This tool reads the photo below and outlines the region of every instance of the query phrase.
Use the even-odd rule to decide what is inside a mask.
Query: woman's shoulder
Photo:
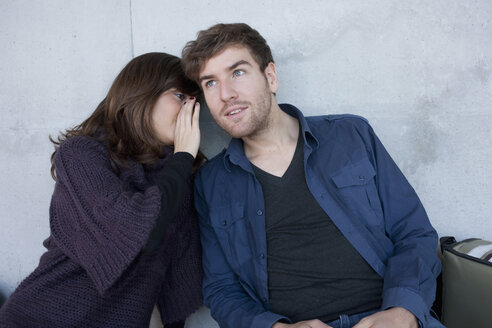
[[[66,139],[67,140],[62,141],[57,152],[56,157],[64,159],[64,161],[68,160],[83,161],[91,161],[99,159],[109,160],[109,153],[106,146],[103,143],[103,142],[89,136],[74,136]]]
[[[107,149],[105,145],[100,141],[92,137],[88,136],[75,136],[65,139],[67,140],[62,141],[59,147],[59,151],[62,153],[89,153],[93,152],[97,153],[106,152],[107,154]]]

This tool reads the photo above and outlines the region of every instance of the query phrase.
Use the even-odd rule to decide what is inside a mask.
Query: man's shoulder
[[[307,120],[309,126],[314,133],[317,134],[316,132],[325,133],[329,131],[352,130],[365,130],[369,128],[369,123],[367,119],[361,116],[352,114],[331,114],[333,115],[328,115],[310,116],[306,117],[306,122]]]
[[[305,117],[308,122],[319,122],[326,121],[336,123],[350,122],[357,123],[363,123],[367,124],[368,120],[364,117],[358,115],[352,114],[328,114],[330,115],[309,116]]]
[[[296,117],[301,120],[305,119],[309,125],[310,128],[318,126],[326,127],[326,122],[333,123],[339,125],[343,125],[344,123],[351,124],[369,125],[367,119],[361,116],[353,114],[336,114],[305,116],[301,110],[294,106],[290,104],[280,104],[281,108],[288,113]]]

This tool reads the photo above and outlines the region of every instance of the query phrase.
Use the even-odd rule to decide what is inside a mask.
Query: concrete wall
[[[92,112],[121,68],[134,56],[151,51],[163,51],[178,55],[186,41],[194,38],[197,31],[218,22],[246,22],[259,30],[270,43],[278,69],[280,82],[279,101],[293,103],[309,115],[332,113],[354,113],[367,117],[385,145],[421,197],[433,224],[441,235],[455,235],[458,239],[478,237],[492,240],[492,189],[491,185],[492,133],[492,2],[488,0],[464,1],[453,0],[411,1],[348,1],[344,0],[322,1],[237,1],[79,0],[14,1],[2,0],[0,4],[0,126],[0,262],[0,293],[7,295],[34,269],[43,250],[42,241],[49,235],[48,210],[53,184],[49,172],[52,147],[47,137],[78,123]],[[209,116],[203,118],[204,147],[209,156],[225,144],[225,136],[211,136],[216,129]],[[205,309],[188,320],[188,327],[216,327]]]

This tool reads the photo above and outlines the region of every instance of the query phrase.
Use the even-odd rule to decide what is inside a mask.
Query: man
[[[198,34],[197,40],[189,42],[183,50],[183,63],[186,74],[200,84],[211,113],[218,124],[233,137],[228,147],[200,170],[196,177],[195,202],[200,219],[205,276],[203,285],[205,301],[221,327],[262,327],[266,328],[305,327],[317,328],[336,327],[376,328],[381,327],[443,327],[428,314],[435,295],[435,280],[441,268],[436,255],[437,237],[417,196],[382,145],[365,119],[350,115],[306,117],[294,106],[277,104],[275,94],[278,88],[277,73],[269,47],[259,33],[245,24],[218,24]]]

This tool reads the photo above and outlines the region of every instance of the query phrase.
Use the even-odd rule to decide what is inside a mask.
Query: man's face
[[[248,49],[240,46],[231,46],[208,60],[200,72],[200,81],[208,106],[213,117],[219,126],[235,138],[250,137],[262,131],[268,127],[272,105],[275,101],[273,93],[277,91],[277,78],[274,64],[270,63],[263,73],[250,53]]]

